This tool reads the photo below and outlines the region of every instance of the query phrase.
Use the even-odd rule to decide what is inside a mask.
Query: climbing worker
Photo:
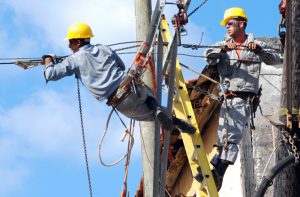
[[[90,40],[94,36],[90,27],[90,26],[84,23],[77,23],[70,26],[68,30],[66,40],[69,40],[69,48],[72,50],[73,54],[67,57],[59,63],[54,61],[54,58],[49,55],[43,56],[45,68],[44,74],[46,81],[55,81],[67,76],[75,75],[93,95],[98,101],[107,100],[107,105],[112,106],[126,116],[139,121],[149,121],[153,120],[157,117],[162,127],[169,131],[170,131],[176,128],[183,132],[186,132],[191,134],[195,132],[195,128],[187,122],[172,116],[167,113],[164,107],[160,106],[157,102],[151,91],[140,79],[132,77],[138,71],[132,70],[127,74],[124,63],[116,53],[108,47],[103,45],[94,45],[90,44]]]
[[[248,18],[245,12],[242,8],[235,7],[225,10],[223,19],[220,24],[226,28],[227,33],[224,40],[216,43],[215,45],[220,47],[210,48],[203,53],[206,57],[207,61],[210,65],[216,65],[220,78],[220,87],[224,100],[221,107],[218,131],[217,148],[217,152],[211,160],[213,167],[212,171],[216,184],[218,190],[220,190],[225,172],[228,166],[234,164],[238,155],[238,146],[243,136],[244,132],[250,131],[250,115],[252,104],[252,100],[259,90],[259,78],[261,67],[261,62],[271,65],[282,63],[279,55],[272,50],[267,48],[265,42],[256,40],[252,34],[244,33],[248,22]]]

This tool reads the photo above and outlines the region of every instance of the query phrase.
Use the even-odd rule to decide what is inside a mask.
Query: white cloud
[[[2,134],[4,133],[0,130],[0,159],[1,163],[0,164],[0,180],[2,184],[0,184],[0,196],[8,196],[8,194],[12,191],[20,190],[22,187],[23,183],[26,179],[30,173],[30,169],[20,161],[24,158],[24,151],[19,145],[19,144],[18,140],[14,138],[8,137]],[[31,155],[26,153],[26,157],[31,157]]]
[[[0,127],[2,135],[7,135],[19,140],[18,146],[27,146],[22,150],[32,151],[36,154],[42,153],[54,157],[64,157],[68,156],[72,158],[77,157],[81,152],[81,129],[80,125],[79,112],[76,95],[71,92],[63,94],[50,90],[36,92],[23,103],[10,109],[4,113],[0,114]],[[97,146],[100,136],[104,131],[106,121],[108,113],[108,109],[104,103],[99,103],[92,101],[91,95],[86,95],[82,98],[88,101],[83,103],[83,114],[85,130],[87,139],[93,147]],[[125,129],[122,126],[115,114],[109,126],[109,133],[106,140],[109,142],[106,146],[111,147],[119,147],[121,143],[117,142]],[[110,154],[113,158],[115,154]]]
[[[0,167],[0,179],[2,183],[6,180],[8,181],[1,185],[7,189],[0,192],[0,197],[14,187],[21,187],[25,180],[31,176],[29,172],[35,170],[29,165],[36,160],[53,160],[58,159],[62,161],[70,162],[76,165],[82,165],[82,159],[77,159],[83,157],[83,150],[78,105],[75,92],[66,92],[60,93],[50,89],[48,90],[38,91],[27,98],[27,100],[9,109],[1,106],[0,117],[0,160],[6,162],[1,162]],[[86,141],[90,164],[95,165],[99,165],[98,154],[98,143],[104,131],[108,110],[107,106],[103,103],[99,103],[93,98],[86,91],[82,91],[83,113]],[[110,163],[118,159],[126,153],[127,147],[127,142],[120,142],[120,138],[125,130],[122,126],[116,115],[113,115],[109,128],[109,131],[102,147],[102,155],[105,162]],[[134,159],[138,155],[140,150],[139,139],[137,129],[135,139],[135,147],[131,157]],[[136,128],[139,128],[137,123]]]
[[[82,0],[65,1],[57,0],[50,1],[30,0],[26,1],[16,0],[6,0],[5,3],[13,10],[15,15],[14,20],[16,24],[20,25],[24,24],[31,25],[35,28],[38,28],[41,33],[37,40],[47,42],[52,45],[67,49],[66,43],[62,40],[65,38],[67,29],[71,24],[78,22],[86,22],[92,26],[95,36],[94,42],[107,44],[118,41],[125,41],[134,39],[135,26],[134,5],[134,1],[124,1],[120,0],[112,1]]]
[[[14,166],[6,166],[4,167],[0,165],[0,172],[1,176],[0,181],[1,179],[0,190],[0,196],[8,196],[11,192],[12,191],[16,191],[21,189],[24,181],[26,180],[26,178],[30,172],[28,168],[25,167],[20,165]]]

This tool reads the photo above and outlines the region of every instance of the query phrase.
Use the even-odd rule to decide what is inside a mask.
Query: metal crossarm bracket
[[[196,195],[201,197],[204,196],[209,196],[218,197],[218,193],[216,187],[211,171],[207,156],[202,139],[200,132],[198,128],[196,120],[192,106],[185,84],[180,65],[178,59],[176,60],[175,87],[178,96],[173,98],[174,103],[173,108],[176,115],[179,118],[187,121],[197,128],[196,133],[192,135],[184,133],[181,133],[182,138],[187,156],[190,167],[194,178],[198,172],[197,168],[201,170],[204,178],[201,183],[195,179],[193,179],[193,184],[195,188]],[[161,33],[163,38],[163,42],[170,42],[172,38],[170,32],[166,19],[161,19]]]

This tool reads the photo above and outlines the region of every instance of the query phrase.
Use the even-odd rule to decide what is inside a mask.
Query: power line
[[[109,47],[113,46],[125,44],[137,43],[141,43],[144,41],[129,41],[125,42],[121,42],[107,45],[105,45]]]
[[[188,18],[189,17],[192,15],[201,7],[206,3],[207,3],[208,0],[204,0],[201,4],[196,7],[192,12],[188,14]]]
[[[41,61],[42,58],[40,57],[10,57],[6,58],[0,58],[0,61],[8,61],[6,62],[0,62],[0,65],[4,65],[15,64],[18,60],[21,61],[25,60],[32,61]],[[112,43],[114,44],[104,45],[109,47],[113,46],[126,44],[135,43],[140,43],[143,41],[125,41],[127,42]],[[135,45],[127,47],[126,47],[114,49],[114,51],[118,51],[127,50],[132,48],[136,48],[140,46],[141,45]],[[15,60],[11,62],[10,60]],[[61,56],[64,57],[68,57],[66,56]]]
[[[189,44],[181,44],[183,48],[191,48],[193,50],[198,50],[200,48],[224,48],[224,46],[209,45],[205,45]],[[250,51],[250,49],[245,45],[240,45],[242,46],[238,46],[233,49],[237,50]],[[281,49],[268,47],[264,47],[263,49],[270,50],[272,50],[278,53],[281,53]]]

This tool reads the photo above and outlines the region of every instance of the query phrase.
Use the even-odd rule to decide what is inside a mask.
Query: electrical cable
[[[201,4],[197,6],[194,10],[189,13],[188,16],[189,17],[192,15],[201,7],[206,3],[207,3],[208,0],[204,0]]]
[[[105,46],[111,47],[112,46],[126,44],[137,43],[141,43],[144,41],[129,41],[125,42],[121,42],[107,45]]]

